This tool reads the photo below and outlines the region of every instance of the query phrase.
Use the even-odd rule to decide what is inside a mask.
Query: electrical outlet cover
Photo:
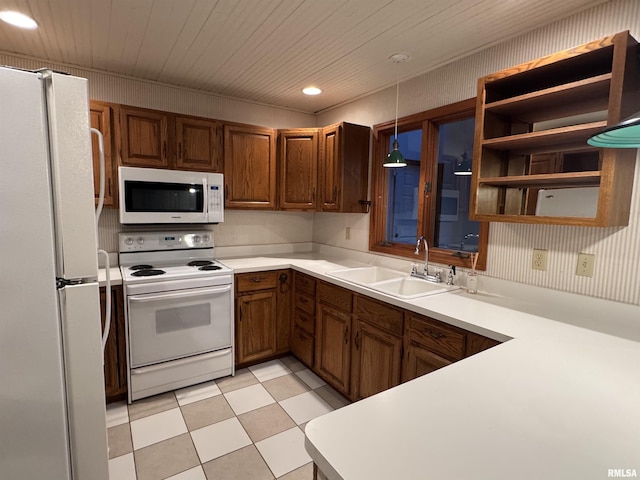
[[[534,270],[546,271],[547,267],[547,250],[535,249],[533,251],[531,268]]]
[[[593,277],[595,261],[595,255],[583,253],[579,253],[576,271],[576,275],[580,276]]]

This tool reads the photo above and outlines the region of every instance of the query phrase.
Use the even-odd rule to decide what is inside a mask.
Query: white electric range
[[[125,302],[125,317],[127,328],[128,402],[149,396],[225,376],[234,374],[233,329],[234,322],[233,295],[233,270],[215,259],[212,232],[185,232],[163,231],[157,232],[120,233],[119,238],[120,268],[122,273]]]

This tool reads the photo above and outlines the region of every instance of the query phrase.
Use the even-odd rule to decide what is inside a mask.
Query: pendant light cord
[[[395,140],[397,140],[398,120],[398,112],[399,92],[399,70],[398,72],[397,79],[396,99],[396,103],[395,124]]]

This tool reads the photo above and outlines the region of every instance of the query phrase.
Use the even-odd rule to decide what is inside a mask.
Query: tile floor
[[[304,427],[311,419],[350,403],[293,357],[287,357],[236,371],[235,377],[228,377],[140,400],[128,406],[124,402],[107,405],[107,421],[109,440],[109,467],[111,480],[244,480],[280,479],[285,480],[310,480],[312,476],[312,462],[304,448]]]

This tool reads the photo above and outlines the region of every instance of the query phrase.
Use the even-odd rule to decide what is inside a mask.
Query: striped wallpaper
[[[523,225],[492,223],[490,233],[487,276],[640,305],[640,163],[636,169],[631,221],[629,227],[601,228]],[[526,61],[627,29],[640,40],[640,0],[613,0],[607,3],[495,46],[478,45],[478,53],[401,83],[400,88],[400,117],[475,96],[477,77]],[[92,98],[126,104],[280,128],[324,125],[344,120],[371,126],[392,119],[395,112],[395,87],[323,112],[316,116],[141,80],[63,65],[50,65],[38,60],[0,53],[0,63],[30,69],[48,66],[89,78]],[[213,227],[218,245],[261,244],[311,241],[358,250],[367,250],[369,216],[359,214],[323,214],[276,212],[246,212],[228,211],[226,223]],[[109,251],[117,251],[117,234],[120,230],[116,211],[106,210],[100,224],[99,233],[101,245]],[[577,277],[574,273],[579,252],[596,254],[594,278]],[[530,268],[532,248],[548,249],[548,271],[534,271]],[[350,227],[350,240],[345,237],[345,227]]]

